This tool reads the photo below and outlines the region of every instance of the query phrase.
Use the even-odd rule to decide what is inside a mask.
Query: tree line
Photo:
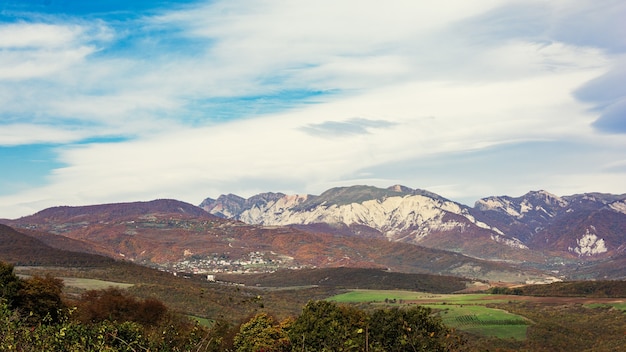
[[[519,295],[538,296],[561,297],[583,297],[606,298],[612,297],[615,298],[626,297],[626,281],[622,280],[598,280],[596,281],[570,281],[556,282],[549,284],[537,284],[511,288],[502,286],[496,286],[489,289],[485,292],[492,294]]]

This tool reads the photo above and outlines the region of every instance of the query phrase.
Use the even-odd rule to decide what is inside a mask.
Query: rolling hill
[[[239,221],[219,218],[189,204],[172,200],[158,200],[149,202],[124,203],[79,207],[57,207],[15,220],[7,221],[11,226],[43,238],[52,238],[46,232],[76,240],[65,245],[80,244],[75,250],[84,250],[84,243],[93,245],[88,249],[113,258],[132,261],[140,264],[172,271],[201,272],[265,271],[288,268],[335,267],[380,268],[400,272],[442,274],[494,280],[513,281],[544,280],[550,276],[537,270],[521,269],[506,263],[494,262],[468,257],[458,253],[392,241],[382,238],[364,238],[326,233],[303,231],[294,227],[284,226],[272,227],[245,224]]]
[[[0,260],[18,265],[34,265],[38,266],[49,265],[67,266],[70,267],[77,266],[86,267],[108,265],[114,261],[104,256],[78,252],[69,251],[51,247],[39,239],[29,236],[14,229],[8,226],[0,224]],[[63,237],[58,237],[59,241],[64,241]]]

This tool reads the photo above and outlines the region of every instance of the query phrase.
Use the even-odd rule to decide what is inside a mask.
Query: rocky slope
[[[307,230],[374,238],[384,238],[391,241],[404,242],[453,251],[480,258],[541,263],[562,260],[597,260],[621,254],[626,250],[626,195],[614,195],[594,193],[561,197],[542,191],[530,192],[520,197],[496,196],[481,199],[471,208],[430,192],[397,185],[384,189],[366,186],[343,187],[331,189],[319,195],[288,195],[277,193],[263,193],[247,199],[232,195],[221,196],[217,199],[206,199],[200,206],[209,213],[253,224],[279,226],[292,225]]]
[[[308,195],[288,195],[272,193],[265,193],[246,199],[231,195],[220,196],[217,200],[206,199],[200,206],[208,212],[217,215],[239,220],[251,224],[278,226],[297,225],[304,229],[362,236],[383,238],[396,242],[404,242],[423,245],[429,247],[461,252],[468,255],[483,258],[496,259],[522,260],[526,256],[533,256],[532,252],[520,254],[527,249],[526,245],[513,236],[508,236],[496,228],[476,219],[471,213],[470,208],[427,191],[411,189],[407,187],[397,185],[384,189],[367,186],[359,186],[335,188],[327,191],[318,196]]]
[[[566,254],[585,259],[600,259],[623,254],[626,249],[626,195],[616,195],[592,193],[560,197],[544,191],[528,192],[520,197],[489,197],[477,201],[472,213],[475,217],[498,228],[504,232],[521,240],[531,248]]]

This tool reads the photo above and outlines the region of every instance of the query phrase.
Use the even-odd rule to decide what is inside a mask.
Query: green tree
[[[396,307],[376,310],[371,315],[369,331],[369,336],[372,346],[389,352],[404,351],[449,351],[455,340],[451,336],[451,331],[442,323],[440,318],[433,316],[431,310],[427,308],[419,306],[415,306],[407,309],[403,309]]]
[[[290,342],[287,334],[282,325],[273,318],[265,313],[260,313],[255,316],[245,323],[241,325],[239,332],[234,339],[234,346],[238,352],[255,352],[260,351],[273,352],[290,351]]]
[[[16,300],[18,309],[22,315],[27,317],[28,323],[35,324],[45,321],[49,323],[58,322],[62,316],[65,306],[61,297],[62,290],[64,286],[63,281],[48,274],[44,277],[36,276],[23,281]]]
[[[0,261],[0,301],[5,300],[9,308],[15,308],[16,300],[19,291],[22,285],[21,280],[15,274],[13,265]]]
[[[335,303],[326,301],[311,301],[304,307],[301,315],[295,320],[288,333],[294,349],[301,351],[365,351],[367,323],[368,317],[362,310],[349,306],[340,306]]]

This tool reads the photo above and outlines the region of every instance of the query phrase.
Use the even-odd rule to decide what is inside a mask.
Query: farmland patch
[[[65,285],[66,286],[86,290],[96,290],[105,289],[111,287],[121,288],[123,289],[128,288],[133,286],[133,284],[124,283],[109,281],[100,280],[94,279],[81,278],[65,277],[61,277]]]
[[[468,332],[486,336],[494,336],[500,338],[512,338],[518,340],[526,339],[527,320],[520,316],[498,309],[486,307],[486,303],[505,302],[505,298],[486,294],[436,294],[407,291],[361,290],[355,290],[331,297],[330,299],[337,302],[350,303],[399,304],[419,304],[432,309],[439,315],[447,326]]]

